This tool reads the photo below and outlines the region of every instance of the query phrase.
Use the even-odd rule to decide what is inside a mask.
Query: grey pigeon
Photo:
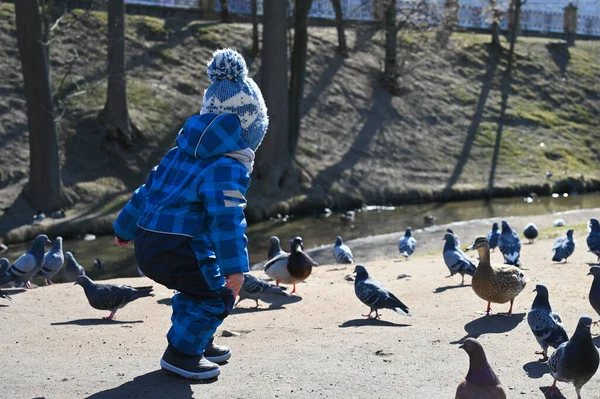
[[[29,281],[42,267],[44,259],[45,245],[51,243],[47,236],[43,234],[37,236],[33,243],[31,248],[17,259],[8,269],[6,273],[0,277],[0,286],[9,285],[13,286],[23,284],[28,288],[32,288],[31,284]]]
[[[500,235],[499,231],[499,227],[497,222],[493,222],[492,230],[488,233],[487,237],[489,242],[489,247],[493,252],[498,245],[499,235]]]
[[[0,258],[0,276],[4,275],[7,271],[10,265],[10,261],[6,258]]]
[[[481,344],[475,338],[468,338],[458,347],[466,351],[469,357],[469,369],[465,378],[458,386],[456,392],[455,399],[506,399],[506,393],[499,379],[491,367],[488,361],[484,350]]]
[[[409,308],[390,292],[386,289],[378,282],[369,277],[369,274],[364,266],[356,265],[354,272],[356,273],[355,286],[355,294],[361,302],[370,307],[370,312],[364,317],[372,318],[371,314],[374,310],[376,314],[374,318],[379,319],[380,317],[378,310],[386,308],[391,309],[400,314],[410,316]]]
[[[589,301],[591,305],[598,315],[600,315],[600,266],[592,266],[589,271],[588,275],[592,275],[594,277],[589,293]],[[600,324],[600,320],[595,322],[594,321],[594,325]]]
[[[245,299],[252,299],[256,301],[256,307],[259,307],[258,299],[262,299],[263,296],[276,295],[290,297],[291,295],[285,292],[283,287],[276,286],[254,276],[246,273],[244,276],[244,281],[239,293],[239,298],[235,306]]]
[[[569,256],[573,254],[575,247],[575,243],[573,239],[574,229],[569,229],[564,237],[559,237],[555,242],[552,248],[553,254],[552,261],[556,262],[560,262],[564,259],[566,263]]]
[[[553,227],[561,227],[566,225],[566,221],[563,219],[555,219],[557,220],[553,221]]]
[[[269,238],[268,260],[270,260],[278,256],[283,254],[287,254],[286,252],[281,249],[280,242],[279,238],[277,236],[273,236]]]
[[[600,225],[599,221],[595,218],[591,218],[589,225],[590,231],[586,241],[588,246],[589,250],[598,257],[598,261],[600,262]]]
[[[354,260],[352,252],[350,248],[345,244],[344,244],[341,236],[337,236],[335,244],[333,251],[334,257],[337,262],[343,264],[353,264]]]
[[[521,267],[520,258],[521,242],[519,238],[517,233],[509,226],[507,222],[503,220],[502,222],[502,226],[498,241],[498,246],[505,260],[505,264],[518,266]]]
[[[460,247],[460,240],[458,235],[454,233],[452,229],[447,227],[446,232],[452,234],[454,236],[454,240],[456,244],[457,247]]]
[[[547,352],[549,346],[556,348],[564,342],[568,341],[568,337],[561,319],[557,313],[553,312],[549,302],[548,293],[548,289],[543,285],[536,285],[534,292],[538,292],[534,300],[531,308],[527,315],[527,320],[530,327],[539,344],[542,348],[541,352],[538,351],[534,353],[543,355],[542,361],[548,360]]]
[[[476,267],[462,250],[457,245],[454,234],[447,232],[444,237],[445,243],[443,250],[443,255],[444,261],[450,272],[449,278],[457,273],[461,274],[462,278],[461,285],[464,285],[464,275],[467,274],[473,277]]]
[[[60,270],[64,264],[64,258],[62,242],[63,241],[62,237],[58,236],[55,240],[52,248],[45,254],[44,259],[43,265],[41,269],[35,277],[44,277],[45,281],[45,285],[49,285],[53,284],[52,279]]]
[[[101,284],[96,284],[88,276],[81,276],[77,278],[75,285],[82,285],[89,303],[94,308],[100,310],[110,310],[110,315],[103,318],[109,320],[113,319],[118,309],[122,308],[131,302],[142,297],[153,296],[153,287],[149,286],[135,288],[127,285]]]
[[[539,231],[537,227],[534,223],[528,223],[524,228],[523,235],[524,233],[524,237],[528,239],[530,244],[532,244],[539,234]]]
[[[574,384],[578,399],[581,399],[580,389],[593,377],[597,370],[600,362],[600,356],[593,342],[590,331],[592,320],[589,316],[582,316],[579,320],[576,330],[570,340],[562,344],[553,352],[548,361],[548,366],[554,379],[551,391],[556,391],[556,381],[565,382]]]
[[[416,248],[417,243],[416,239],[412,235],[412,231],[411,227],[407,227],[405,233],[404,237],[399,240],[398,245],[399,251],[401,255],[408,259],[414,252]]]
[[[85,276],[85,270],[77,261],[72,253],[73,252],[65,252],[65,270],[64,272],[67,282],[75,282],[79,276]]]

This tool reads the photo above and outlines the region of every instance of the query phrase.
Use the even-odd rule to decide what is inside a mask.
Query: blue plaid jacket
[[[191,237],[191,245],[200,264],[211,258],[216,258],[222,276],[249,271],[246,230],[247,225],[243,211],[246,205],[245,195],[250,183],[250,174],[242,163],[224,155],[248,147],[241,135],[242,129],[238,117],[233,114],[203,114],[190,117],[185,123],[176,140],[177,146],[171,149],[150,173],[145,184],[139,187],[119,215],[113,225],[116,236],[124,240],[134,240],[137,227],[147,230],[168,234]]]

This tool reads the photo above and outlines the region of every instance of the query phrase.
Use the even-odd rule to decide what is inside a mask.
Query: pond
[[[285,217],[275,220],[252,224],[248,229],[250,261],[254,264],[265,260],[269,237],[273,235],[279,236],[284,250],[289,250],[286,243],[295,236],[302,236],[307,250],[315,247],[334,243],[336,235],[341,235],[347,241],[356,238],[403,231],[408,225],[417,230],[425,226],[424,216],[434,216],[438,225],[461,221],[508,216],[521,216],[549,214],[562,211],[600,207],[600,193],[580,195],[571,195],[567,197],[502,198],[489,201],[482,200],[387,207],[368,207],[356,211],[355,221],[350,225],[343,224],[340,220],[341,213],[333,213],[329,216],[289,218],[284,222]],[[92,279],[104,279],[120,277],[138,276],[133,247],[119,248],[114,245],[112,237],[98,237],[94,241],[76,240],[65,241],[63,250],[73,252],[77,259]],[[10,247],[8,251],[0,255],[13,261],[28,248],[30,244],[23,244]],[[95,258],[102,259],[103,268],[94,267]],[[62,282],[62,272],[55,277],[54,282]]]

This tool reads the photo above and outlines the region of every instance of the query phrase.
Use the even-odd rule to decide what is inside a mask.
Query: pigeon
[[[561,319],[557,313],[553,312],[549,302],[547,286],[542,285],[536,285],[536,289],[533,291],[537,293],[531,308],[527,315],[527,321],[542,350],[534,353],[543,355],[542,361],[548,360],[547,352],[549,346],[556,349],[564,342],[568,341],[568,337]]]
[[[76,281],[79,276],[85,276],[85,270],[77,261],[72,253],[73,252],[66,252],[65,255],[66,262],[65,267],[65,275],[67,282],[72,282]]]
[[[270,260],[278,256],[283,254],[287,254],[286,252],[281,249],[280,242],[279,238],[277,236],[273,236],[269,238],[269,244],[268,255],[267,259]]]
[[[101,284],[96,284],[88,276],[79,276],[74,284],[82,286],[89,303],[94,308],[100,310],[110,310],[111,314],[103,319],[113,320],[117,310],[124,307],[129,303],[140,298],[150,296],[154,296],[152,286],[148,286],[135,288],[127,285]]]
[[[599,221],[595,218],[591,218],[589,224],[590,231],[586,241],[588,246],[589,250],[598,257],[598,261],[600,262],[600,225]]]
[[[32,288],[31,284],[29,281],[42,267],[44,261],[45,245],[51,243],[51,242],[45,234],[42,234],[37,236],[33,243],[31,248],[17,259],[8,269],[6,273],[0,277],[0,287],[9,284],[13,286],[23,284],[28,288]]]
[[[590,289],[589,296],[589,301],[591,305],[598,315],[600,315],[600,266],[592,266],[589,271],[588,275],[592,275],[594,278]],[[595,325],[599,324],[600,320],[593,323]]]
[[[401,255],[408,259],[414,252],[417,244],[416,238],[412,237],[412,231],[411,227],[407,227],[405,233],[404,237],[399,240],[398,245],[399,251]]]
[[[537,238],[539,234],[539,231],[537,227],[534,223],[528,223],[525,227],[523,232],[524,236],[524,237],[528,239],[530,244],[534,243],[535,238]]]
[[[44,213],[42,211],[38,211],[37,213],[32,216],[32,225],[36,225],[41,223],[46,217]]]
[[[350,248],[345,244],[344,244],[341,236],[337,236],[336,239],[335,245],[333,249],[333,253],[334,257],[338,263],[345,264],[353,264],[354,260],[352,252]]]
[[[475,338],[467,338],[459,348],[465,350],[469,357],[469,370],[464,380],[457,387],[455,398],[458,399],[506,399],[507,395],[499,379],[494,372],[487,360],[485,352],[481,344]]]
[[[10,265],[10,261],[6,258],[0,258],[0,277],[6,273]]]
[[[342,224],[344,224],[349,225],[353,223],[355,219],[355,212],[353,211],[347,211],[346,213],[340,216],[340,220]]]
[[[58,236],[55,240],[52,248],[45,255],[43,264],[41,270],[37,273],[35,277],[44,277],[45,285],[52,285],[53,283],[51,280],[60,270],[63,266],[64,262],[64,258],[62,242],[62,237]]]
[[[285,292],[285,288],[276,286],[256,277],[251,274],[246,273],[244,276],[244,281],[239,293],[239,298],[235,306],[245,299],[252,299],[256,301],[256,308],[260,307],[258,300],[265,296],[272,295],[276,295],[290,297],[291,295]]]
[[[448,232],[444,235],[445,244],[443,250],[443,255],[444,261],[450,272],[450,275],[446,277],[451,277],[457,273],[461,274],[462,278],[461,285],[464,285],[464,275],[467,274],[473,276],[476,269],[475,265],[471,261],[464,252],[460,249],[455,241],[455,237],[452,233]]]
[[[499,231],[499,227],[497,222],[493,222],[492,230],[488,233],[487,237],[489,242],[489,246],[492,251],[493,252],[498,245],[499,235],[500,235]]]
[[[99,269],[103,269],[104,265],[104,262],[98,258],[96,258],[93,263],[95,267]]]
[[[12,300],[12,299],[9,294],[4,291],[0,290],[0,298],[9,299],[7,300]]]
[[[592,377],[597,371],[600,361],[599,353],[593,342],[590,331],[592,320],[589,316],[582,316],[579,320],[576,330],[570,340],[562,344],[553,352],[548,361],[548,366],[555,381],[549,391],[556,392],[556,381],[566,382],[574,384],[578,399],[581,399],[581,389]]]
[[[521,242],[516,231],[510,228],[507,222],[503,220],[501,232],[499,236],[498,242],[498,246],[505,260],[505,264],[521,267],[520,258]]]
[[[555,242],[552,248],[553,256],[551,260],[555,262],[559,262],[564,259],[566,263],[569,256],[573,254],[575,247],[575,243],[573,239],[574,229],[569,229],[564,237],[559,237]]]
[[[448,228],[447,227],[446,232],[452,234],[454,236],[454,240],[456,244],[457,247],[460,247],[460,243],[459,236],[453,232],[454,231],[450,228]]]
[[[356,274],[355,285],[355,294],[361,302],[370,307],[370,312],[363,317],[374,318],[370,315],[375,311],[375,319],[381,318],[377,310],[386,308],[391,309],[402,315],[411,316],[409,308],[396,297],[386,289],[378,282],[369,277],[369,274],[364,266],[356,265],[354,272]]]
[[[296,293],[296,284],[305,280],[310,276],[313,266],[319,266],[314,260],[303,251],[304,247],[303,242],[301,237],[296,237],[290,242],[291,254],[284,253],[270,260],[265,264],[264,269],[265,273],[271,278],[275,280],[278,287],[280,282],[286,284],[293,284],[293,289],[290,293]]]
[[[66,217],[65,211],[62,209],[60,209],[50,214],[50,217],[54,219],[61,219]]]

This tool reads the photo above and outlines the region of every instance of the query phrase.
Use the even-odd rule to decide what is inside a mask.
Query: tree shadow
[[[482,121],[486,103],[493,85],[494,76],[499,62],[499,51],[494,46],[488,45],[488,56],[485,68],[486,71],[482,79],[482,88],[471,123],[467,131],[467,135],[463,144],[463,148],[453,171],[444,189],[447,193],[458,181],[467,162],[480,125]]]
[[[467,284],[463,285],[451,285],[439,287],[434,290],[433,293],[440,293],[445,292],[445,291],[454,289],[467,287],[471,287],[471,284]]]
[[[102,318],[94,319],[80,319],[67,321],[63,322],[57,322],[49,324],[53,326],[72,325],[84,326],[103,325],[107,325],[130,324],[134,324],[143,323],[143,320],[126,321],[113,319],[114,320],[100,319]]]
[[[500,148],[503,130],[505,123],[505,117],[508,104],[508,100],[511,90],[512,75],[505,73],[502,81],[501,94],[501,104],[497,127],[495,144],[491,164],[488,185],[488,196],[492,199],[496,172],[500,150]]]
[[[217,378],[209,380],[200,380],[196,381],[188,380],[162,370],[156,370],[136,377],[132,380],[125,383],[118,387],[102,391],[88,396],[87,399],[102,399],[125,398],[159,398],[170,397],[184,399],[189,398],[193,398],[193,393],[191,385],[203,384],[216,382]]]
[[[390,327],[408,327],[412,325],[406,324],[400,324],[378,319],[366,318],[362,318],[358,319],[349,320],[339,325],[340,328],[355,327],[369,326]]]
[[[538,379],[542,377],[546,374],[549,374],[550,372],[549,368],[546,362],[537,361],[533,361],[523,365],[523,369],[527,374],[528,377],[534,379]]]
[[[540,391],[543,393],[545,398],[548,399],[567,399],[561,392],[559,388],[557,387],[555,392],[550,391],[551,386],[546,386],[544,387],[539,387]]]
[[[546,47],[560,71],[561,77],[565,77],[567,68],[571,58],[568,44],[565,42],[554,42],[546,44]]]
[[[468,334],[457,341],[451,342],[451,344],[462,344],[468,337],[476,338],[486,334],[496,334],[509,332],[518,326],[523,320],[525,316],[525,313],[513,314],[509,317],[495,316],[483,316],[468,323],[463,327]]]

